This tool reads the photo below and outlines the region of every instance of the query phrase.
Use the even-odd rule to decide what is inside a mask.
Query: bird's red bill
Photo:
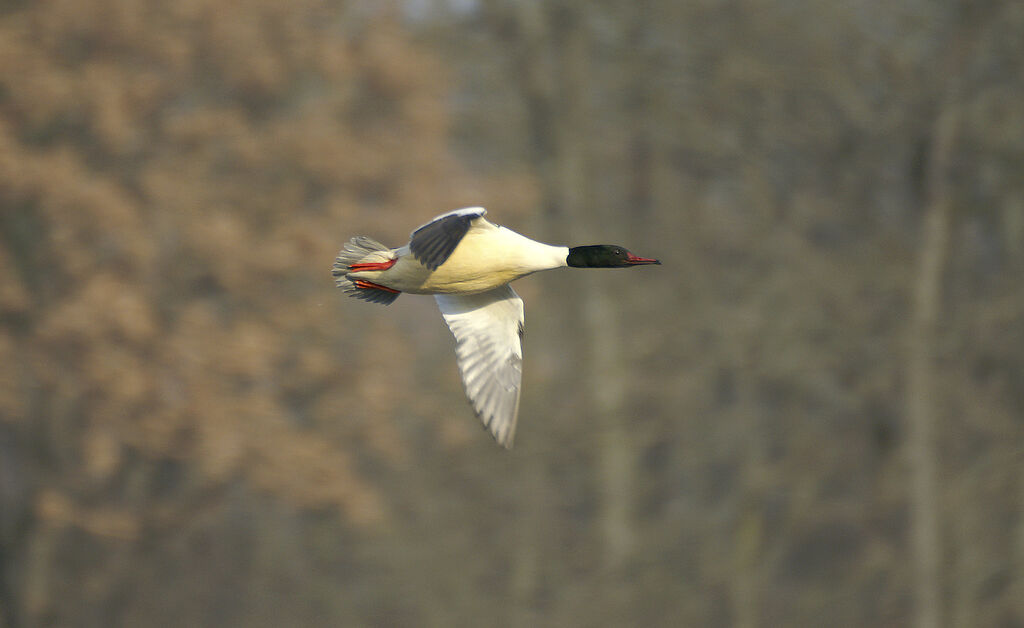
[[[651,264],[656,264],[660,265],[660,261],[656,259],[650,258],[645,258],[634,255],[631,253],[627,253],[627,262],[634,265]]]

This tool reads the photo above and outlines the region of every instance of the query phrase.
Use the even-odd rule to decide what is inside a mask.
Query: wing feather
[[[437,217],[413,231],[410,240],[410,250],[415,258],[428,269],[435,270],[446,261],[470,228],[472,222],[487,213],[483,207],[471,207],[453,211]]]
[[[446,323],[456,339],[456,357],[466,394],[477,415],[499,444],[509,449],[512,445],[517,420],[522,374],[522,333],[524,317],[523,302],[510,286],[506,285],[487,292],[473,295],[434,295]]]

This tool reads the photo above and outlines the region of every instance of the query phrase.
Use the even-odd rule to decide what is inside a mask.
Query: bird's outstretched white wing
[[[477,415],[499,444],[507,448],[512,447],[518,411],[522,373],[522,336],[524,317],[523,302],[510,286],[506,285],[486,292],[472,295],[434,295],[444,319],[457,341],[456,352],[458,365],[467,395]]]

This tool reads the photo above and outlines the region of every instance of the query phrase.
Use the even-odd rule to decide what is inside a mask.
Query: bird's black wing
[[[410,241],[410,249],[414,257],[424,266],[433,271],[446,261],[470,228],[472,222],[485,214],[486,210],[481,207],[472,207],[457,210],[444,214],[421,226],[412,233]]]

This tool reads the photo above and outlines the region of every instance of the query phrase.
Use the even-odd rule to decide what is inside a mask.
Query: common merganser
[[[501,446],[512,448],[519,406],[522,365],[523,302],[508,283],[529,274],[567,266],[581,268],[614,268],[661,263],[657,259],[639,257],[616,245],[554,246],[537,242],[485,219],[486,209],[474,206],[442,214],[413,231],[408,245],[393,250],[366,236],[353,237],[339,253],[331,270],[337,286],[350,296],[387,306],[402,293],[434,295],[443,317],[456,340],[457,363],[467,396],[477,416]]]

